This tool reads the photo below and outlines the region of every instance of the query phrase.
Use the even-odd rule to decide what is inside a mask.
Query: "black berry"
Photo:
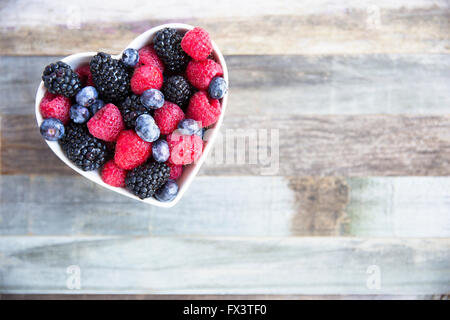
[[[176,29],[170,28],[164,28],[156,33],[153,41],[155,50],[165,66],[167,71],[170,73],[180,73],[184,71],[190,59],[188,55],[182,50],[181,45],[182,36],[178,33]]]
[[[101,98],[108,102],[119,102],[125,99],[129,95],[130,89],[130,78],[129,71],[122,61],[114,59],[108,54],[101,52],[92,58],[90,64],[90,68],[95,86],[96,87]]]
[[[155,162],[148,162],[140,166],[127,173],[126,180],[126,188],[141,199],[152,197],[158,189],[160,189],[168,180],[170,176],[170,167],[163,163]]]
[[[139,96],[132,94],[125,99],[119,106],[122,116],[127,128],[132,129],[136,126],[136,118],[143,114],[150,114],[150,109],[146,107],[142,104]]]
[[[172,102],[176,104],[182,108],[186,108],[193,93],[193,89],[187,80],[182,76],[178,75],[176,76],[171,76],[166,79],[163,85],[162,91],[164,95],[165,100]]]
[[[60,94],[70,98],[76,95],[81,89],[81,82],[77,74],[73,71],[71,67],[62,61],[58,61],[47,66],[44,70],[42,77],[45,86],[50,93],[56,94]]]
[[[61,146],[64,152],[71,161],[80,168],[85,171],[96,170],[106,162],[108,154],[106,143],[92,136],[88,131],[85,125],[80,124],[70,123],[66,128],[66,133],[60,141]]]

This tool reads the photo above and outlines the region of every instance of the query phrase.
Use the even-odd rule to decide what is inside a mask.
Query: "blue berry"
[[[200,128],[199,130],[194,133],[203,139],[204,135],[204,134],[206,130],[205,128]]]
[[[122,62],[127,66],[131,67],[135,67],[136,65],[139,61],[139,54],[137,50],[132,48],[128,48],[123,52],[122,57]]]
[[[71,106],[69,114],[70,114],[70,118],[76,123],[85,123],[90,117],[90,113],[88,108],[77,104],[76,104],[72,106]]]
[[[183,135],[191,135],[195,134],[201,129],[196,121],[192,119],[185,119],[181,121],[180,121],[178,125],[179,133]]]
[[[159,162],[163,162],[167,161],[170,155],[170,152],[168,144],[166,140],[156,140],[152,145],[152,154],[155,161]]]
[[[209,85],[208,92],[210,97],[214,99],[222,99],[228,90],[228,86],[226,81],[221,77],[214,77],[211,81]]]
[[[136,123],[135,130],[138,136],[145,141],[150,142],[156,141],[159,137],[160,135],[160,131],[155,121],[151,115],[147,114],[142,114],[136,119]]]
[[[76,97],[76,101],[79,105],[84,106],[86,107],[91,105],[95,102],[98,97],[98,93],[94,86],[87,86],[82,89],[77,93]]]
[[[174,199],[178,193],[178,187],[177,183],[173,180],[169,179],[161,188],[156,191],[155,196],[156,199],[162,202],[165,202],[170,201]]]
[[[90,106],[90,110],[91,116],[95,115],[96,112],[102,108],[105,104],[102,100],[98,99]]]
[[[54,141],[58,140],[64,136],[65,130],[63,123],[59,120],[54,118],[48,118],[43,121],[40,127],[40,132],[43,137],[47,140],[50,141]]]
[[[164,96],[161,91],[160,91],[156,89],[149,89],[145,91],[144,91],[140,98],[141,103],[146,107],[152,109],[158,109],[162,107],[164,103]]]

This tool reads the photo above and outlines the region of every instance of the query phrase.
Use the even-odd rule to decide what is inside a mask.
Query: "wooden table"
[[[366,297],[372,294],[418,298],[436,297],[450,292],[450,73],[450,11],[448,1],[380,1],[372,6],[355,1],[225,1],[212,4],[208,1],[83,0],[69,5],[60,1],[5,0],[0,5],[0,106],[1,126],[0,293],[29,294],[88,293],[215,295],[277,295],[282,298],[315,295]],[[278,132],[279,170],[263,176],[264,164],[207,163],[181,202],[174,209],[158,209],[107,191],[71,171],[48,148],[39,134],[34,117],[34,96],[44,65],[75,52],[103,50],[115,54],[140,33],[153,26],[173,21],[205,26],[225,54],[230,73],[230,99],[222,133],[226,135],[249,129]],[[73,264],[81,270],[81,289],[69,289],[67,268]]]

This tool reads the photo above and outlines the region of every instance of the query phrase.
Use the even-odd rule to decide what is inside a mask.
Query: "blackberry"
[[[193,93],[193,89],[187,80],[182,76],[178,75],[169,77],[168,77],[164,83],[162,90],[165,99],[174,103],[182,108],[186,108]]]
[[[137,117],[143,114],[150,114],[150,110],[141,103],[139,96],[132,94],[125,99],[120,105],[119,108],[121,112],[122,116],[127,128],[131,129],[135,127]]]
[[[184,71],[190,59],[188,55],[182,50],[181,45],[181,41],[183,37],[179,34],[176,29],[170,28],[165,28],[157,32],[153,40],[155,50],[157,54],[164,64],[166,69],[169,73],[180,73]]]
[[[99,94],[105,101],[112,102],[119,102],[126,98],[130,91],[130,75],[128,70],[122,61],[114,59],[108,54],[101,52],[94,56],[90,62],[90,68],[95,86],[97,89]]]
[[[61,146],[64,152],[71,161],[75,163],[75,165],[85,171],[96,170],[106,162],[108,153],[106,143],[92,136],[84,125],[80,124],[70,123],[66,128],[66,133],[60,141]]]
[[[47,88],[50,93],[56,94],[60,94],[70,98],[76,95],[81,89],[82,84],[80,79],[78,75],[73,71],[71,67],[62,61],[58,61],[47,66],[46,67],[43,72],[42,79],[46,88]]]
[[[168,181],[170,174],[170,167],[163,163],[153,162],[148,162],[140,166],[127,173],[126,180],[125,179],[127,189],[137,196],[142,199],[150,197]]]

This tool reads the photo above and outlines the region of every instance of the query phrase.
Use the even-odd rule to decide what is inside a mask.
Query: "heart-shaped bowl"
[[[197,162],[184,167],[182,176],[177,181],[179,187],[179,191],[176,197],[170,202],[161,202],[153,198],[147,198],[142,200],[124,188],[113,187],[103,182],[101,178],[98,170],[92,171],[84,171],[77,167],[66,157],[57,141],[49,141],[45,140],[52,151],[67,165],[75,171],[90,180],[108,189],[133,199],[157,206],[169,208],[175,205],[182,197],[189,187],[205,160],[213,145],[219,130],[222,124],[227,104],[228,96],[228,92],[221,100],[222,107],[221,114],[218,121],[208,131],[207,135],[208,139],[205,143],[203,154]],[[146,31],[133,40],[126,48],[133,48],[138,50],[146,45],[151,43],[156,32],[164,28],[168,27],[176,29],[180,32],[185,32],[194,28],[193,26],[185,24],[171,23],[158,26]],[[86,52],[70,55],[61,60],[75,69],[81,65],[88,63],[93,56],[98,52]],[[40,103],[46,91],[44,84],[42,80],[36,93],[35,108],[35,112],[38,126],[40,126],[43,120],[40,110]],[[224,79],[228,82],[228,70],[223,56],[217,45],[212,41],[214,59],[222,66]],[[118,55],[112,57],[118,59],[120,59],[122,52]]]

